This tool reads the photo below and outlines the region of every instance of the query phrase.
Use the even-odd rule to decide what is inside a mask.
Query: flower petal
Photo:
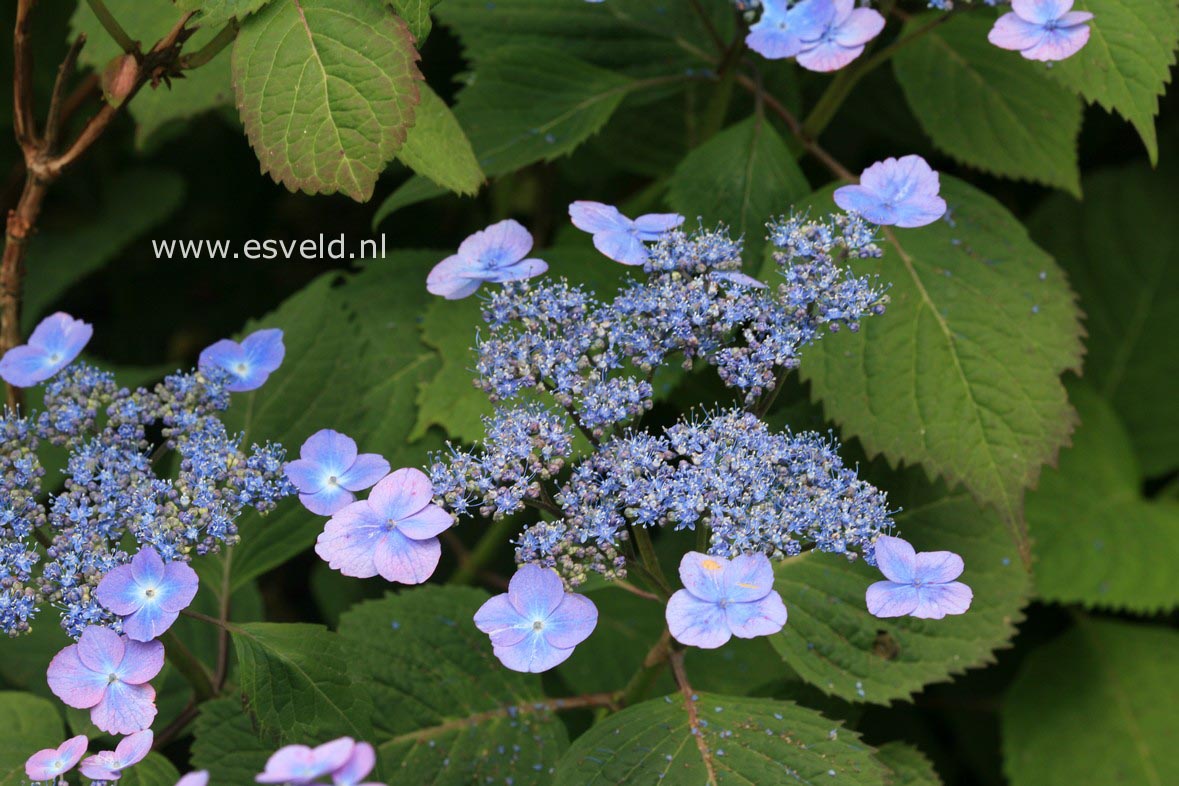
[[[357,457],[358,452],[356,443],[352,438],[340,432],[330,429],[321,429],[306,439],[299,450],[301,459],[322,467],[328,474],[342,475],[352,466]]]
[[[331,772],[334,786],[358,786],[368,774],[372,772],[376,762],[376,755],[375,750],[371,744],[364,742],[357,742],[354,746],[347,760],[337,768]]]
[[[338,477],[339,484],[349,491],[356,492],[369,488],[389,474],[391,468],[389,462],[380,454],[367,453],[357,456],[346,471]]]
[[[263,374],[263,378],[280,367],[285,356],[285,346],[283,342],[283,331],[277,328],[257,330],[242,340],[242,348],[247,361],[252,367]]]
[[[532,632],[532,623],[523,617],[511,602],[505,593],[493,597],[484,603],[474,615],[474,623],[479,630],[489,635],[493,646],[511,646],[517,644]]]
[[[368,502],[378,518],[398,521],[407,518],[426,507],[433,499],[433,487],[428,477],[421,471],[415,468],[403,468],[395,471],[376,484],[369,495]]]
[[[100,730],[113,734],[129,734],[149,728],[157,713],[155,703],[155,689],[149,684],[135,685],[122,682],[116,682],[109,685],[102,700],[91,709],[91,720]]]
[[[157,676],[164,664],[165,653],[163,644],[158,641],[149,641],[145,642],[128,639],[124,639],[125,653],[116,673],[121,681],[131,684],[139,684],[147,682]]]
[[[941,619],[947,615],[961,614],[968,610],[972,602],[973,594],[970,587],[960,582],[951,582],[946,584],[927,585],[917,588],[918,604],[911,613],[915,618],[932,619]]]
[[[906,541],[900,538],[882,535],[875,542],[875,557],[878,567],[887,579],[900,583],[913,583],[917,563],[915,549]]]
[[[323,532],[318,536],[315,551],[332,569],[339,570],[343,575],[358,578],[369,578],[378,574],[373,557],[378,541],[384,536],[385,531],[373,514],[367,501],[359,501],[351,504],[336,513],[327,523]]]
[[[140,550],[131,560],[130,564],[133,576],[140,584],[152,587],[160,584],[165,574],[165,564],[156,550],[150,546]]]
[[[508,646],[493,646],[493,653],[505,667],[515,671],[527,673],[539,673],[550,670],[566,660],[573,654],[574,648],[557,648],[548,643],[542,635],[532,633],[519,643]]]
[[[199,577],[193,568],[187,563],[178,560],[167,563],[165,567],[165,574],[161,590],[161,598],[160,603],[164,610],[171,612],[178,612],[190,605],[195,597],[199,588]]]
[[[545,273],[548,269],[548,263],[540,259],[530,258],[521,260],[512,264],[499,267],[489,273],[486,280],[496,283],[525,280]]]
[[[575,201],[569,205],[568,212],[574,226],[583,231],[592,234],[607,232],[627,232],[634,226],[634,222],[625,216],[614,206],[592,201]]]
[[[123,630],[126,636],[131,640],[143,643],[150,642],[168,630],[178,617],[178,612],[170,612],[165,610],[159,602],[146,603],[134,613],[124,618],[123,623]]]
[[[1072,8],[1075,0],[1012,0],[1012,10],[1025,20],[1042,26],[1047,23],[1058,19]]]
[[[881,200],[877,196],[862,185],[847,185],[836,189],[833,195],[834,202],[842,209],[849,212],[856,212],[872,223],[883,225],[891,225],[895,219],[895,212],[884,206]]]
[[[186,774],[176,783],[176,786],[208,786],[209,778],[209,773],[205,770],[197,770]]]
[[[885,25],[885,19],[879,12],[870,8],[855,8],[835,32],[834,41],[838,44],[845,47],[861,47],[879,35]]]
[[[896,206],[894,219],[892,223],[896,226],[904,228],[913,228],[925,226],[938,220],[946,213],[947,207],[946,202],[940,196],[921,196],[913,195],[901,205]]]
[[[612,231],[599,233],[593,236],[593,245],[607,258],[625,265],[636,266],[644,264],[649,259],[649,251],[643,243],[634,233]]]
[[[685,220],[685,216],[675,213],[666,213],[656,214],[643,214],[634,220],[634,226],[638,229],[640,239],[644,241],[655,241],[663,234],[682,225]]]
[[[484,280],[485,268],[478,260],[465,258],[454,254],[439,262],[429,273],[427,279],[427,291],[450,300],[462,299],[472,294],[479,289]]]
[[[1086,45],[1090,36],[1090,28],[1086,25],[1077,25],[1071,27],[1054,29],[1046,32],[1045,36],[1037,45],[1023,50],[1021,54],[1024,58],[1039,61],[1059,61],[1069,58]]]
[[[772,592],[774,579],[773,568],[769,560],[763,553],[739,555],[731,560],[721,575],[723,598],[732,603],[750,602],[760,600]]]
[[[436,538],[421,540],[413,540],[394,530],[378,541],[373,556],[373,563],[381,576],[387,580],[411,585],[426,582],[437,568],[441,553],[440,541]]]
[[[71,362],[92,338],[94,328],[90,324],[62,312],[57,312],[44,318],[34,329],[27,342],[28,346],[44,351],[48,355],[58,354],[59,358],[56,362],[58,370]]]
[[[562,601],[545,622],[542,633],[548,644],[561,649],[573,648],[589,637],[595,628],[598,618],[598,611],[594,603],[583,595],[566,592]]]
[[[800,53],[797,57],[798,64],[807,70],[823,73],[839,70],[857,58],[864,50],[864,45],[848,46],[843,46],[833,41],[827,41],[818,44]]]
[[[787,622],[787,609],[780,596],[776,591],[772,592],[759,600],[753,602],[731,603],[724,608],[726,626],[736,637],[749,638],[771,635],[781,630]]]
[[[306,509],[312,513],[323,516],[332,516],[356,500],[356,495],[339,485],[333,486],[312,494],[300,494],[299,499]]]
[[[91,625],[84,630],[77,643],[77,655],[81,662],[87,668],[105,675],[116,671],[123,660],[125,651],[125,640],[112,630],[101,626]]]
[[[107,674],[94,671],[86,667],[78,657],[78,645],[65,646],[52,660],[47,671],[47,682],[52,692],[68,706],[83,709],[93,707],[101,701],[108,684]]]
[[[8,350],[0,360],[0,378],[14,387],[31,387],[49,378],[58,370],[49,359],[49,355],[37,348],[23,345]]]
[[[423,540],[434,537],[449,528],[454,522],[453,516],[439,505],[429,504],[424,508],[411,516],[397,522],[396,529],[406,537],[415,540]]]
[[[113,613],[122,616],[129,615],[140,609],[144,602],[143,589],[133,575],[131,564],[119,566],[109,571],[101,580],[95,591],[95,596],[102,606]]]
[[[688,590],[679,590],[670,597],[665,613],[666,619],[671,635],[682,644],[708,649],[714,649],[723,645],[731,638],[731,632],[727,626],[725,613],[718,604],[701,600]]]
[[[518,569],[509,582],[508,596],[512,604],[528,622],[547,620],[563,601],[565,596],[564,584],[554,569],[534,564],[525,564]]]
[[[896,617],[909,615],[916,609],[919,602],[916,588],[908,584],[902,584],[890,581],[880,581],[871,585],[866,591],[866,602],[869,612],[874,616],[882,618]]]
[[[123,738],[116,747],[115,754],[123,768],[131,766],[143,760],[151,750],[154,739],[154,734],[149,728],[143,731],[131,734]]]
[[[513,219],[505,219],[473,234],[463,241],[458,250],[458,255],[468,259],[479,259],[490,254],[501,260],[501,264],[513,262],[521,259],[527,255],[533,246],[533,238],[526,228]]]
[[[679,569],[679,574],[685,588],[699,599],[714,603],[724,600],[726,588],[724,576],[729,564],[727,559],[711,556],[697,552],[688,552],[682,557]]]
[[[964,570],[964,562],[960,556],[950,551],[934,551],[932,552],[921,552],[916,555],[914,574],[915,581],[925,584],[944,583],[950,582],[958,578]]]
[[[1014,12],[1004,14],[998,18],[988,33],[988,42],[1000,48],[1016,51],[1027,49],[1037,45],[1046,34],[1042,26],[1026,20]]]

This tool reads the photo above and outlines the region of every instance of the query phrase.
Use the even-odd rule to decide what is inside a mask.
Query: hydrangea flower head
[[[925,226],[942,217],[946,211],[946,203],[939,195],[940,185],[938,173],[932,169],[924,159],[917,155],[910,155],[897,159],[891,157],[871,165],[861,173],[859,184],[840,187],[833,193],[834,200],[840,208],[859,214],[868,221],[880,225],[893,225],[906,228]]]
[[[1090,36],[1089,22],[1093,17],[1093,13],[1071,10],[1075,0],[1012,0],[1012,11],[1001,16],[995,23],[988,35],[988,40],[997,47],[1020,52],[1025,59],[1043,61],[1056,61],[1068,58],[1085,46]]]
[[[748,47],[769,59],[782,59],[796,56],[807,48],[807,42],[819,41],[835,19],[835,6],[832,0],[804,0],[792,4],[787,0],[766,0],[763,4],[762,16],[756,24],[752,25],[745,40]]]
[[[484,282],[495,283],[523,280],[542,274],[548,269],[547,263],[540,259],[525,258],[532,249],[533,239],[530,233],[515,220],[508,219],[492,225],[471,235],[460,244],[457,253],[441,261],[432,269],[427,278],[427,290],[431,293],[452,300],[465,298],[477,291]]]
[[[32,782],[55,781],[57,777],[73,769],[85,754],[88,746],[88,738],[84,735],[78,735],[67,740],[56,748],[43,749],[31,755],[25,763],[25,774]]]
[[[371,773],[376,763],[376,752],[372,745],[366,742],[356,742],[346,761],[331,773],[333,786],[384,786],[380,784],[363,781]]]
[[[198,770],[185,774],[176,784],[176,786],[207,786],[209,781],[209,773],[204,770]]]
[[[119,743],[114,751],[104,751],[88,757],[82,761],[81,772],[84,776],[95,781],[115,781],[120,779],[122,771],[142,761],[150,752],[154,738],[153,732],[149,729],[125,736]]]
[[[751,638],[778,633],[787,621],[787,610],[780,596],[773,588],[773,570],[768,558],[760,553],[741,555],[731,560],[690,551],[681,560],[679,572],[685,587],[672,595],[666,610],[666,619],[672,636],[682,644],[708,649],[720,647],[734,635],[740,638]]]
[[[203,350],[198,358],[200,369],[218,368],[228,373],[232,380],[225,386],[229,392],[247,392],[261,387],[272,372],[280,366],[285,356],[282,329],[273,328],[256,331],[239,343],[226,338],[218,341]]]
[[[342,737],[313,748],[303,745],[289,745],[279,749],[269,757],[263,772],[255,777],[256,783],[269,784],[287,784],[298,786],[310,783],[341,768],[349,760],[356,744],[351,737]]]
[[[874,583],[867,589],[866,600],[869,613],[881,618],[905,616],[927,619],[941,619],[948,615],[962,614],[970,607],[973,595],[971,588],[963,583],[955,581],[965,569],[961,556],[948,551],[918,552],[906,541],[898,537],[882,536],[877,539],[875,547],[876,563],[888,580]]]
[[[569,205],[569,214],[575,227],[592,235],[595,247],[609,259],[627,265],[635,266],[644,264],[650,255],[645,243],[658,240],[663,234],[683,224],[684,217],[678,214],[645,214],[633,220],[623,215],[616,207],[593,201],[576,201]]]
[[[332,567],[347,576],[365,578],[380,575],[387,580],[408,584],[418,584],[427,580],[436,568],[442,551],[437,536],[453,523],[452,515],[432,502],[433,489],[429,478],[418,469],[404,468],[392,473],[376,484],[367,499],[347,505],[328,521],[316,544],[316,553]]]
[[[833,13],[820,34],[814,38],[806,38],[803,42],[803,47],[796,57],[798,64],[811,71],[824,72],[834,71],[842,68],[862,54],[866,44],[878,35],[883,30],[885,23],[884,17],[878,12],[870,8],[855,6],[855,0],[832,0]],[[826,2],[829,0],[803,0],[810,3]]]
[[[9,349],[0,360],[0,378],[14,387],[29,387],[50,378],[73,361],[89,341],[93,333],[92,325],[62,312],[58,312],[43,319],[35,328],[26,344]]]
[[[510,579],[508,592],[489,599],[475,614],[474,621],[479,629],[490,636],[495,656],[508,668],[520,672],[540,673],[554,668],[572,655],[574,648],[588,637],[595,628],[598,616],[597,608],[587,597],[565,591],[562,580],[554,570],[534,564],[525,564]]]
[[[183,561],[164,562],[154,548],[148,547],[140,550],[129,564],[119,566],[108,572],[98,585],[96,592],[99,602],[108,610],[123,617],[123,631],[130,639],[140,642],[149,642],[163,634],[177,619],[180,611],[190,605],[197,592],[200,583],[196,572]]]
[[[300,459],[287,463],[284,468],[288,478],[298,488],[300,501],[307,509],[316,514],[330,516],[355,500],[355,492],[369,488],[390,472],[390,465],[382,456],[375,454],[358,454],[356,441],[341,433],[328,428],[315,433],[304,442],[300,450]]]
[[[113,734],[133,734],[149,727],[156,714],[154,687],[147,683],[158,674],[164,664],[164,647],[159,641],[138,642],[106,628],[92,625],[85,629],[77,643],[67,646],[55,656],[48,667],[47,677],[50,690],[67,705],[80,709],[91,709],[91,721],[101,730]]]

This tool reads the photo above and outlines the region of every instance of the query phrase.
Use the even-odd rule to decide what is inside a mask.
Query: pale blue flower
[[[247,392],[261,387],[272,372],[280,366],[285,356],[282,329],[265,329],[254,332],[239,343],[226,339],[216,342],[201,352],[198,365],[201,369],[218,368],[228,373],[232,380],[224,387],[231,392]]]
[[[303,745],[289,745],[281,748],[269,757],[263,772],[255,777],[255,782],[263,784],[288,784],[288,786],[300,786],[311,783],[321,777],[329,774],[343,766],[349,759],[356,744],[351,737],[341,737],[313,748]]]
[[[787,610],[780,596],[773,588],[773,569],[767,557],[761,553],[741,555],[731,559],[688,551],[681,560],[679,573],[685,587],[672,595],[665,612],[670,634],[682,644],[708,649],[720,647],[732,637],[747,638],[770,635],[779,632],[787,621]]]
[[[355,500],[355,492],[371,487],[390,472],[389,462],[378,454],[359,454],[355,441],[346,435],[330,429],[322,429],[311,436],[301,446],[300,459],[288,463],[283,467],[286,475],[299,491],[299,499],[307,509],[316,514],[330,516]]]
[[[877,565],[888,580],[873,583],[866,592],[866,603],[870,613],[881,618],[908,616],[926,619],[940,619],[948,615],[962,614],[970,607],[973,595],[971,588],[956,580],[965,569],[961,556],[948,551],[918,552],[906,541],[898,537],[880,536],[875,543],[875,557]]]
[[[595,247],[609,259],[627,265],[635,266],[645,264],[650,254],[644,243],[659,240],[663,234],[681,225],[685,218],[677,214],[646,214],[632,220],[625,216],[613,206],[591,201],[577,201],[569,205],[569,214],[575,227],[592,235]]]
[[[998,47],[1019,52],[1026,59],[1042,61],[1058,61],[1070,57],[1086,45],[1090,36],[1089,21],[1094,18],[1092,13],[1072,10],[1074,0],[1012,0],[1012,11],[1000,17],[995,23],[988,35],[988,40]]]
[[[0,360],[0,378],[14,387],[28,387],[39,383],[51,377],[73,361],[92,337],[93,327],[60,311],[44,319],[37,325],[26,344],[9,349]]]
[[[72,707],[91,710],[91,720],[100,730],[113,734],[128,734],[149,728],[156,714],[155,692],[149,681],[159,673],[164,664],[164,647],[159,641],[138,642],[104,627],[90,626],[85,629],[77,643],[65,647],[52,659],[47,672],[47,681],[52,692],[66,704]]]
[[[134,641],[148,642],[162,635],[177,619],[180,611],[190,604],[197,593],[199,582],[196,572],[183,561],[164,562],[154,548],[147,547],[138,552],[130,563],[114,568],[100,582],[96,591],[98,601],[108,610],[123,617],[122,624],[124,633]]]
[[[891,157],[873,164],[861,173],[859,184],[840,187],[833,194],[834,200],[840,208],[858,214],[871,223],[909,228],[925,226],[942,217],[946,211],[946,203],[939,195],[940,185],[938,173],[932,169],[924,159],[917,155],[910,155],[897,159]]]
[[[760,20],[751,27],[745,40],[748,47],[769,59],[780,59],[798,56],[807,46],[807,42],[814,42],[822,36],[834,19],[835,7],[831,0],[805,0],[791,5],[788,0],[765,0]]]
[[[811,71],[824,72],[834,71],[844,67],[862,54],[866,44],[878,35],[883,30],[885,23],[884,16],[869,7],[855,7],[855,0],[803,0],[807,3],[831,3],[833,10],[832,16],[818,36],[804,38],[802,50],[796,56],[798,64]]]
[[[514,219],[501,221],[471,235],[459,247],[457,253],[438,263],[430,272],[427,279],[427,290],[431,293],[453,300],[465,298],[477,291],[484,282],[495,283],[524,280],[544,273],[548,268],[547,263],[540,259],[525,258],[532,249],[533,239],[530,233]]]
[[[119,780],[123,771],[141,761],[150,753],[154,737],[153,732],[149,729],[130,734],[120,741],[114,751],[104,751],[88,757],[82,761],[81,772],[84,776],[95,781],[114,781]]]
[[[57,747],[40,750],[30,756],[25,765],[26,776],[33,782],[50,781],[56,783],[59,776],[73,769],[85,754],[88,746],[88,738],[84,735],[78,735],[67,740]]]

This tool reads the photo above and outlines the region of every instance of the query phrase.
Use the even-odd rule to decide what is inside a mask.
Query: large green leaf
[[[469,140],[450,108],[427,84],[419,85],[420,99],[413,127],[409,129],[406,140],[398,155],[398,159],[417,173],[446,189],[463,195],[475,193],[483,182],[484,177]]]
[[[386,0],[406,22],[415,40],[416,45],[420,48],[431,29],[432,23],[430,12],[441,0]]]
[[[960,181],[943,176],[943,193],[951,209],[950,218],[917,230],[886,230],[882,261],[856,264],[858,270],[876,269],[891,286],[891,301],[885,314],[865,321],[860,332],[842,331],[805,350],[801,368],[828,415],[861,440],[871,455],[882,453],[892,462],[920,463],[931,474],[964,484],[979,501],[996,505],[1006,520],[1018,526],[1024,488],[1034,485],[1043,464],[1052,460],[1069,435],[1075,418],[1059,375],[1081,364],[1079,312],[1061,271],[1050,257],[1031,242],[1022,226],[996,201]],[[829,189],[809,200],[817,215],[833,210]]]
[[[892,786],[941,786],[942,782],[932,764],[919,749],[906,743],[890,742],[880,747],[877,753],[877,759],[891,771],[892,777],[888,782]]]
[[[235,17],[239,22],[274,0],[184,0],[186,4],[200,10],[199,22],[204,26],[212,26],[224,24]]]
[[[570,153],[605,124],[626,94],[644,83],[584,62],[559,49],[543,46],[511,46],[499,49],[480,62],[474,80],[460,93],[454,114],[468,134],[480,167],[491,178],[539,161],[549,161]],[[411,178],[386,199],[374,216],[374,226],[400,207],[443,193],[436,187],[431,188],[418,177]]]
[[[810,193],[810,187],[786,145],[772,125],[763,117],[755,115],[719,133],[687,155],[672,174],[667,199],[672,208],[686,216],[689,225],[694,225],[698,217],[706,227],[722,221],[732,229],[734,236],[745,236],[746,260],[760,264],[766,236],[765,224],[771,217],[788,213],[794,201]]]
[[[1173,630],[1111,621],[1084,620],[1058,639],[1037,649],[1025,660],[1002,705],[1001,716],[1005,772],[1012,786],[1074,786],[1078,784],[1138,784],[1156,786],[1179,783],[1179,760],[1173,748],[1179,732],[1179,633]]]
[[[1179,606],[1179,583],[1175,579],[1175,565],[1179,560],[1179,502],[1172,500],[1146,501],[1142,496],[1142,476],[1126,434],[1111,408],[1087,386],[1075,385],[1069,391],[1082,421],[1070,448],[1062,451],[1058,468],[1045,470],[1038,489],[1028,495],[1026,503],[1027,519],[1035,550],[1034,574],[1037,593],[1046,600],[1153,613]]]
[[[1080,194],[1077,143],[1082,117],[1082,101],[1027,60],[991,45],[986,38],[991,21],[978,15],[961,15],[898,50],[893,59],[896,76],[915,115],[936,146],[960,161],[998,175],[1027,179]],[[907,24],[903,36],[930,22],[929,15],[920,15]]]
[[[1158,161],[1158,146],[1154,118],[1158,111],[1158,101],[1170,80],[1170,69],[1175,63],[1175,52],[1179,39],[1179,6],[1172,0],[1077,0],[1072,10],[1092,12],[1095,18],[1089,24],[1090,40],[1078,53],[1060,62],[1052,63],[1048,73],[1089,101],[1121,115],[1133,124],[1144,142],[1152,163]]]
[[[136,144],[141,148],[150,148],[172,131],[182,128],[183,122],[198,115],[233,103],[229,56],[222,52],[207,64],[186,72],[183,79],[173,79],[170,85],[144,86],[128,105],[128,110],[136,123]],[[167,34],[180,18],[180,11],[172,4],[163,0],[106,0],[106,5],[132,38],[140,41],[145,50]],[[86,34],[87,42],[79,58],[81,63],[101,72],[110,60],[122,53],[121,48],[106,31],[86,3],[79,3],[71,21],[71,35]],[[210,42],[218,31],[211,25],[200,29],[185,43],[185,51],[193,52]]]
[[[248,136],[264,171],[293,191],[299,189],[312,193],[342,192],[359,201],[370,199],[377,178],[405,142],[419,100],[417,55],[407,25],[379,0],[276,0],[244,20],[233,48],[232,68],[239,110]]]
[[[419,383],[432,378],[440,364],[435,352],[420,341],[417,321],[429,300],[423,289],[426,273],[444,252],[395,252],[383,259],[371,260],[355,275],[326,274],[283,303],[276,311],[245,327],[245,334],[261,327],[282,327],[287,353],[284,363],[259,390],[237,397],[224,420],[231,430],[245,432],[248,442],[281,441],[293,455],[308,436],[322,428],[332,428],[353,436],[363,451],[383,453],[395,467],[421,465],[428,450],[442,445],[437,437],[411,446],[406,443],[418,416],[414,403]],[[310,547],[323,527],[324,519],[308,512],[294,500],[288,500],[266,518],[248,512],[239,524],[243,541],[234,549],[231,588],[236,588]],[[208,578],[219,582],[214,564]]]
[[[29,245],[22,316],[24,332],[28,333],[53,302],[71,286],[107,263],[134,240],[172,214],[184,199],[184,181],[178,174],[164,170],[131,169],[113,177],[101,195],[91,202],[87,220],[80,225],[72,225],[68,231],[56,231],[49,222]]]
[[[339,636],[317,625],[289,623],[285,624],[259,622],[233,626],[231,633],[237,655],[241,690],[262,734],[275,737],[286,743],[321,742],[344,735],[367,740],[371,728],[372,700],[368,686],[357,684],[352,653]]]
[[[895,518],[900,533],[919,550],[950,550],[962,556],[967,568],[960,579],[973,589],[974,599],[968,613],[939,620],[919,620],[910,617],[878,619],[868,613],[864,597],[870,584],[883,578],[878,570],[858,561],[852,564],[839,555],[814,552],[782,562],[777,568],[775,585],[787,605],[789,617],[786,627],[770,641],[796,674],[828,694],[850,701],[882,704],[909,697],[927,684],[945,681],[967,669],[993,663],[993,650],[1008,646],[1030,591],[1030,579],[1006,528],[994,512],[982,510],[965,494],[941,496],[928,489],[909,501],[892,494],[890,501],[905,508]]]
[[[62,742],[64,731],[63,723],[56,706],[51,702],[28,693],[9,691],[0,691],[0,726],[4,731],[0,736],[0,786],[23,786],[27,781],[24,770],[24,763],[32,753],[45,748],[56,747]]]
[[[1088,334],[1084,377],[1114,406],[1125,425],[1147,476],[1159,476],[1179,466],[1179,407],[1175,406],[1176,367],[1171,333],[1174,315],[1179,313],[1179,267],[1174,262],[1179,249],[1179,229],[1174,220],[1174,207],[1179,199],[1175,167],[1166,164],[1157,174],[1144,165],[1106,170],[1086,177],[1083,204],[1058,194],[1046,201],[1029,222],[1029,232],[1061,262],[1080,297]]]
[[[192,746],[192,763],[194,768],[208,770],[211,784],[253,784],[255,776],[263,771],[267,759],[277,748],[277,740],[263,740],[257,734],[248,712],[243,712],[243,700],[239,697],[225,697],[203,703],[194,725],[194,740]]]
[[[817,712],[791,702],[698,693],[688,700],[680,693],[632,706],[599,722],[575,741],[558,765],[554,786],[593,786],[597,784],[664,783],[669,785],[810,783],[883,784],[886,772],[853,732]]]
[[[339,635],[351,654],[352,671],[381,710],[373,715],[374,736],[384,777],[391,783],[464,786],[473,783],[549,784],[549,772],[567,745],[566,730],[542,698],[538,676],[509,672],[494,658],[488,638],[474,627],[471,617],[488,596],[479,589],[428,586],[360,604],[342,616]]]

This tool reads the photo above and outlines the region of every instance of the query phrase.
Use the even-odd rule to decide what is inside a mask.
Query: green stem
[[[505,516],[491,523],[465,561],[462,562],[447,581],[452,584],[471,584],[477,582],[481,571],[494,556],[498,548],[502,546],[513,526],[514,522],[511,518]]]
[[[164,645],[167,659],[190,684],[194,691],[196,703],[212,698],[215,694],[212,676],[204,665],[193,654],[173,631],[168,631],[160,638]]]
[[[631,528],[634,541],[638,549],[639,556],[644,569],[656,583],[657,587],[669,597],[672,593],[672,588],[665,576],[656,554],[649,534],[644,527],[636,525]]]
[[[180,68],[187,70],[198,68],[206,64],[236,39],[239,28],[236,20],[231,20],[218,33],[214,38],[201,48],[193,53],[182,56],[179,61]]]
[[[119,45],[126,54],[135,54],[139,52],[139,44],[126,31],[106,6],[103,0],[86,0],[89,6],[107,32]]]

